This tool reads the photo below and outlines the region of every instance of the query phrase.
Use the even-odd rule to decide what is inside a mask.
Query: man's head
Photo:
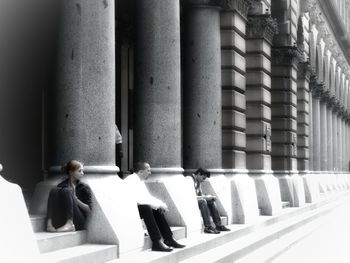
[[[210,173],[209,171],[205,169],[200,168],[198,169],[194,172],[194,173],[200,182],[204,181],[205,179],[210,177]]]
[[[138,162],[134,164],[134,173],[138,174],[141,180],[146,180],[151,174],[151,169],[150,165],[146,162]]]

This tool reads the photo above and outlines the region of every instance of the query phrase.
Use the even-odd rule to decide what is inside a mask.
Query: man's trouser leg
[[[198,200],[199,209],[200,209],[203,220],[204,226],[207,227],[211,226],[210,213],[207,203],[208,202],[204,199],[199,199],[201,200]]]
[[[159,229],[162,235],[165,240],[171,240],[173,235],[168,223],[165,218],[163,213],[158,210],[152,209],[153,214],[156,221]]]
[[[145,224],[151,239],[153,242],[161,239],[161,234],[159,228],[158,228],[156,220],[153,213],[153,209],[148,205],[138,205],[139,213],[141,218],[144,219]]]
[[[222,225],[221,220],[221,218],[217,208],[216,203],[214,200],[209,200],[211,201],[207,201],[207,204],[209,208],[211,214],[215,225],[217,226],[221,226]]]

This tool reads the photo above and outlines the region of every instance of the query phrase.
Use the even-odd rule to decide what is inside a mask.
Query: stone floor
[[[350,262],[350,203],[341,206],[325,217],[324,222],[320,228],[288,250],[271,262],[276,263],[287,263],[291,262],[306,263],[334,263],[346,263]]]

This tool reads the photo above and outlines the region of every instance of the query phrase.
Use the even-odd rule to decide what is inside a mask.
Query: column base
[[[278,178],[281,192],[282,201],[288,201],[292,207],[300,207],[304,205],[305,205],[305,194],[303,182],[303,179],[299,176],[297,171],[291,171],[287,170],[289,171],[274,171],[274,175]]]
[[[319,186],[317,180],[313,174],[309,171],[300,171],[299,173],[303,180],[304,186],[305,198],[305,202],[308,203],[312,203],[316,202],[320,199],[320,195]]]
[[[320,193],[327,193],[327,186],[326,182],[325,177],[322,171],[313,171],[314,174],[317,178]]]
[[[232,223],[240,224],[244,224],[251,223],[255,222],[259,216],[259,209],[257,199],[257,195],[255,186],[254,181],[247,174],[247,170],[241,170],[225,170],[225,175],[227,179],[230,183],[231,188],[231,192],[232,216]]]
[[[249,175],[254,179],[257,196],[258,204],[260,211],[261,215],[276,215],[280,213],[282,209],[282,202],[278,180],[272,175],[272,171],[262,170],[250,170]]]
[[[39,262],[39,252],[33,230],[23,196],[21,188],[17,185],[7,181],[0,176],[0,209],[1,213],[0,220],[0,241],[1,253],[0,257],[2,262]],[[2,169],[0,164],[0,166],[0,172]]]
[[[95,173],[98,169],[89,169],[89,167],[84,167],[84,176],[83,181],[89,185],[93,194],[92,212],[88,220],[87,227],[87,234],[88,242],[102,244],[114,244],[118,245],[118,255],[143,249],[144,233],[137,206],[137,204],[131,191],[125,188],[123,181],[118,177],[116,171],[114,175],[109,174],[101,167],[101,174]],[[31,212],[37,214],[46,214],[46,210],[48,195],[52,187],[57,185],[64,177],[58,175],[50,178],[45,181],[38,184],[34,193],[33,200],[31,208]],[[111,170],[119,171],[118,169]]]
[[[146,182],[147,187],[152,195],[162,200],[167,204],[169,211],[165,215],[169,225],[176,226],[186,226],[186,236],[193,234],[201,233],[202,227],[202,222],[192,178],[183,176],[184,169],[180,168],[152,168],[152,175]]]

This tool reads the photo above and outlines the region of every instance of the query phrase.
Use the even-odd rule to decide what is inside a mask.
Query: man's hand
[[[162,213],[164,213],[169,211],[168,207],[166,206],[161,206],[157,209]]]
[[[212,201],[210,200],[215,201],[217,200],[217,197],[212,195],[207,195],[203,196],[204,198],[205,199],[208,201]]]

